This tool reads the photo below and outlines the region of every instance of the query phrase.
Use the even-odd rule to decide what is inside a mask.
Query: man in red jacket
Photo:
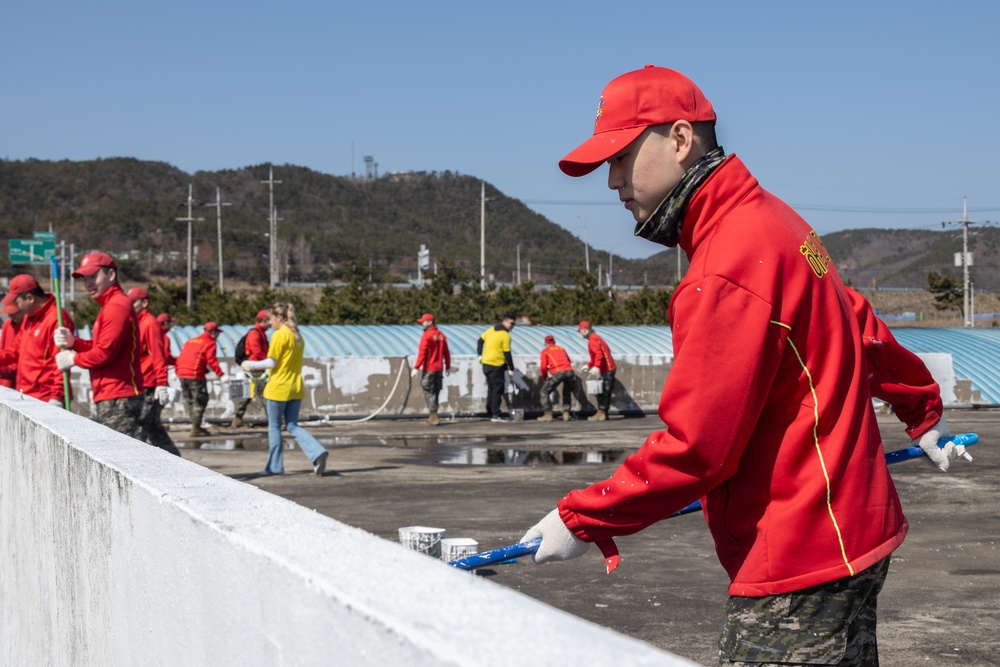
[[[3,306],[2,312],[9,316],[0,327],[0,353],[7,351],[16,354],[18,343],[18,336],[24,315],[20,311],[15,304]],[[16,361],[9,363],[0,363],[0,386],[11,388],[15,386],[17,367]]]
[[[16,373],[14,387],[25,394],[61,407],[65,405],[66,389],[67,382],[55,364],[55,357],[59,350],[53,342],[53,335],[58,326],[58,315],[54,295],[46,293],[31,275],[21,274],[10,280],[10,292],[3,299],[4,310],[15,309],[22,317],[16,349],[0,352],[0,364],[9,360],[11,354],[16,358]],[[63,324],[73,328],[73,321],[67,312],[62,310]]]
[[[607,344],[593,329],[589,321],[581,321],[578,326],[578,332],[588,341],[589,362],[580,369],[592,377],[601,379],[601,392],[596,396],[597,404],[597,412],[588,418],[589,421],[602,421],[607,420],[615,381],[616,366]]]
[[[608,184],[637,222],[635,234],[670,247],[680,245],[690,260],[689,271],[673,293],[668,310],[675,358],[662,393],[658,414],[668,428],[655,432],[606,480],[570,493],[521,539],[542,538],[535,562],[576,558],[596,541],[611,567],[617,564],[616,536],[636,533],[700,498],[719,558],[730,577],[727,619],[720,642],[721,664],[783,663],[877,665],[876,604],[892,552],[901,544],[908,528],[885,461],[871,396],[890,402],[910,436],[942,470],[947,468],[956,447],[938,448],[938,438],[950,435],[937,385],[919,358],[902,348],[860,295],[846,288],[819,237],[790,207],[763,189],[736,156],[725,157],[715,138],[715,110],[695,84],[674,70],[650,66],[615,78],[603,91],[592,137],[559,162],[569,176],[582,176],[607,163]]]
[[[56,355],[56,365],[61,370],[67,370],[74,365],[89,371],[98,422],[129,436],[135,436],[143,404],[144,388],[140,363],[141,346],[137,321],[130,301],[118,284],[117,265],[109,255],[99,252],[93,252],[84,256],[79,267],[72,275],[83,280],[87,292],[101,307],[93,326],[93,339],[85,340],[75,337],[70,327],[57,328],[52,337],[56,345],[64,349]]]
[[[209,322],[204,325],[203,333],[189,340],[185,343],[177,360],[175,368],[182,385],[182,391],[186,409],[191,419],[191,427],[190,436],[195,437],[211,435],[201,424],[209,400],[206,376],[207,368],[211,368],[224,384],[227,378],[216,357],[216,340],[222,331],[215,322]]]
[[[270,326],[270,316],[267,310],[263,309],[257,313],[255,326],[248,332],[244,343],[248,361],[260,361],[267,358],[268,346],[267,330]],[[235,410],[234,417],[231,423],[231,428],[239,428],[249,426],[242,420],[245,412],[255,398],[263,399],[263,389],[267,382],[265,373],[254,370],[251,374],[251,391],[250,396],[243,398]]]
[[[137,439],[147,442],[172,454],[180,456],[179,452],[162,423],[161,416],[162,407],[169,402],[167,367],[163,346],[164,337],[160,325],[148,310],[149,296],[145,289],[137,287],[129,290],[127,296],[131,301],[138,320],[141,345],[141,365],[145,387],[144,406],[136,436]]]
[[[161,329],[161,334],[163,338],[163,345],[165,362],[168,367],[176,365],[176,358],[172,355],[172,351],[170,341],[168,334],[174,325],[175,321],[168,313],[162,313],[156,316],[156,321]]]
[[[576,377],[567,353],[564,348],[556,344],[554,336],[548,334],[544,340],[546,347],[541,351],[539,366],[543,382],[540,392],[540,398],[543,414],[537,421],[552,421],[552,413],[551,394],[562,384],[562,419],[568,422],[571,418],[571,399],[576,383]]]
[[[443,382],[444,373],[450,371],[450,354],[446,335],[437,328],[432,314],[426,313],[416,320],[423,328],[423,333],[419,342],[417,358],[411,373],[411,378],[422,372],[421,385],[426,403],[429,411],[428,424],[434,426],[440,423],[438,415],[439,404],[438,399]]]

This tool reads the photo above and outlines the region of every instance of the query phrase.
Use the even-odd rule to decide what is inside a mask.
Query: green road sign
[[[33,240],[38,241],[50,241],[55,242],[56,238],[54,232],[37,232],[37,231],[33,233]]]
[[[9,260],[12,264],[35,263],[45,263],[51,260],[55,255],[55,240],[41,240],[33,239],[29,240],[9,239]]]

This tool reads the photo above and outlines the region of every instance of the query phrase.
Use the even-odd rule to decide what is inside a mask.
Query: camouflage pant
[[[179,452],[162,423],[161,418],[162,406],[155,396],[155,388],[146,388],[143,407],[139,418],[136,439],[141,440],[175,455],[180,456]]]
[[[205,410],[209,400],[207,385],[206,379],[191,379],[181,378],[182,390],[182,394],[186,410],[190,418],[193,427],[197,427],[201,426]]]
[[[263,398],[263,391],[267,382],[267,378],[261,377],[251,377],[251,396],[246,397],[241,400],[236,409],[234,415],[234,419],[242,419],[246,411],[254,400],[258,400],[266,414],[266,399]]]
[[[99,423],[128,436],[135,437],[138,427],[139,418],[143,407],[143,396],[132,396],[101,401],[96,403],[97,419]]]
[[[576,378],[574,371],[562,371],[549,376],[544,382],[540,391],[540,401],[544,412],[551,412],[552,406],[550,395],[555,390],[562,384],[562,403],[563,409],[569,411],[571,404],[571,397],[575,388]]]
[[[437,412],[439,407],[438,396],[442,387],[443,377],[443,373],[439,371],[423,371],[421,378],[421,386],[423,393],[429,412]]]
[[[600,373],[600,377],[602,384],[601,393],[596,397],[597,407],[606,413],[610,412],[611,400],[614,386],[616,370],[615,370]]]
[[[838,665],[842,667],[878,667],[876,628],[877,598],[888,572],[889,556],[862,572],[825,584],[787,594],[753,598],[730,596],[727,605],[727,618],[720,642],[720,666],[821,665]]]

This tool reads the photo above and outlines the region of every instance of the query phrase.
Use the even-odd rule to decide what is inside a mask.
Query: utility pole
[[[585,251],[585,268],[588,275],[590,271],[589,256],[589,245],[587,233],[587,224],[585,216],[578,216],[583,222],[584,231]]]
[[[276,210],[274,206],[273,186],[282,182],[273,180],[273,165],[269,169],[269,179],[260,183],[269,185],[269,236],[270,240],[269,251],[269,283],[271,288],[276,287],[278,281],[277,276],[278,265],[276,257],[277,255],[277,223]]]
[[[277,231],[278,223],[285,219],[278,216],[278,212],[277,207],[273,207],[272,210],[273,239],[274,249],[276,259],[274,260],[273,269],[274,273],[272,287],[276,287],[281,282],[280,276],[281,260],[277,257],[278,253]],[[286,261],[286,268],[285,275],[287,280],[288,271]]]
[[[480,254],[481,282],[481,290],[486,291],[485,258],[485,203],[487,199],[485,196],[485,182],[482,182],[481,193],[481,250]]]
[[[193,187],[190,182],[187,203],[188,214],[186,218],[176,218],[175,221],[187,222],[188,229],[187,244],[187,307],[190,311],[193,306],[193,275],[192,266],[193,244],[193,227],[192,223],[195,221],[203,221],[205,218],[193,218]]]
[[[956,256],[955,266],[963,266],[963,308],[964,326],[971,329],[974,325],[970,304],[970,281],[969,268],[972,264],[972,256],[968,249],[968,230],[970,224],[989,224],[989,221],[972,221],[968,219],[967,210],[967,197],[963,197],[963,219],[959,221],[948,221],[942,222],[942,227],[951,224],[961,224],[963,228],[963,250],[960,258]]]
[[[516,274],[516,284],[519,285],[521,284],[520,256],[520,244],[517,244],[516,265],[517,269]]]
[[[215,207],[217,214],[217,234],[218,256],[219,289],[220,293],[224,293],[224,278],[223,259],[222,236],[222,227],[221,208],[224,206],[230,206],[230,203],[223,203],[221,200],[221,190],[217,185],[217,194],[215,203],[207,203],[205,206]]]

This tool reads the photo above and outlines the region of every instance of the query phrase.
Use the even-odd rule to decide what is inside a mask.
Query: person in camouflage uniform
[[[901,346],[862,295],[845,286],[819,236],[796,212],[761,186],[738,157],[725,154],[716,141],[714,108],[694,82],[676,71],[651,65],[615,78],[603,90],[592,136],[558,163],[568,176],[583,176],[607,164],[607,183],[634,218],[636,236],[684,251],[691,265],[670,299],[669,315],[674,359],[657,410],[664,424],[607,479],[569,493],[519,540],[542,539],[533,560],[537,563],[580,557],[596,542],[610,570],[618,565],[617,536],[635,534],[700,499],[718,558],[730,578],[726,623],[720,639],[719,665],[824,664],[877,666],[876,609],[891,554],[902,543],[909,528],[886,463],[872,397],[891,403],[910,438],[942,472],[961,450],[939,440],[950,435],[938,385],[921,359]]]
[[[91,340],[78,339],[69,328],[63,327],[54,330],[53,342],[63,350],[56,355],[56,365],[61,370],[70,370],[74,365],[89,371],[98,422],[131,437],[135,436],[144,401],[144,382],[140,363],[141,345],[138,321],[131,302],[119,286],[116,262],[107,253],[91,252],[82,258],[80,267],[72,273],[74,278],[82,279],[88,293],[101,307],[92,328]]]

